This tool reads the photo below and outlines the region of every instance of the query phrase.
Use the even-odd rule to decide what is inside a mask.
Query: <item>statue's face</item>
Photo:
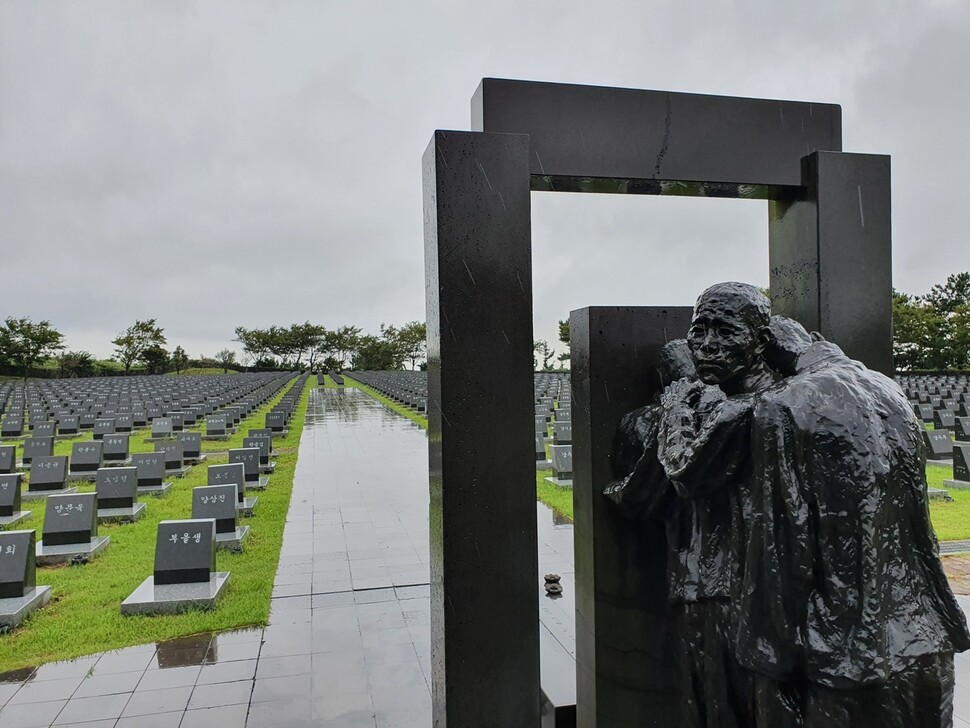
[[[737,309],[722,300],[710,302],[701,301],[697,306],[687,338],[699,379],[707,384],[718,385],[741,377],[751,369],[757,359],[761,348],[758,333],[744,319]]]

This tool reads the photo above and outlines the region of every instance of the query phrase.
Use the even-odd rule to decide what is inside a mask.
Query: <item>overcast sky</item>
[[[156,317],[170,341],[198,357],[232,345],[233,329],[311,320],[331,327],[353,323],[367,331],[424,317],[421,157],[434,129],[468,129],[470,96],[484,76],[841,103],[845,150],[893,155],[894,286],[920,294],[952,272],[970,269],[970,237],[967,232],[968,115],[970,102],[970,2],[814,1],[584,2],[533,0],[362,2],[239,0],[0,1],[0,313],[49,320],[66,335],[69,347],[107,357],[111,339],[138,318]],[[687,305],[709,283],[733,279],[767,285],[767,211],[765,202],[533,193],[536,338],[556,339],[556,321],[582,305]]]

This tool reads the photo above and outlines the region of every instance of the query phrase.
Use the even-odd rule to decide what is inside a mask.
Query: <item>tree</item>
[[[410,361],[412,370],[416,369],[417,361],[426,356],[426,342],[427,336],[425,323],[417,321],[412,321],[407,323],[398,330],[398,338],[402,353],[405,359]]]
[[[541,370],[544,371],[550,370],[550,363],[555,356],[555,352],[545,340],[538,340],[534,342],[534,367],[537,371],[540,370],[539,357],[541,357]]]
[[[162,346],[154,345],[143,350],[139,356],[139,360],[145,365],[146,372],[150,374],[163,374],[167,369],[170,363],[170,355]]]
[[[564,368],[565,364],[570,358],[570,327],[569,320],[558,320],[558,335],[559,341],[565,345],[565,351],[557,357],[560,362],[560,369]]]
[[[312,324],[308,321],[302,324],[292,324],[289,330],[289,334],[291,350],[296,356],[294,364],[298,367],[304,355],[308,355],[310,369],[312,370],[318,347],[324,340],[327,331],[322,325]]]
[[[90,353],[86,351],[68,351],[58,356],[57,361],[60,377],[84,377],[93,376],[97,370],[96,362]]]
[[[216,353],[215,359],[223,368],[223,372],[227,374],[229,366],[234,366],[236,363],[236,353],[227,348]]]
[[[354,353],[351,366],[355,371],[383,371],[398,370],[403,367],[403,358],[398,344],[391,337],[383,335],[387,330],[382,326],[382,336],[366,335],[359,338],[356,352]]]
[[[338,366],[333,367],[334,370],[342,370],[348,360],[353,358],[362,343],[360,327],[352,326],[343,326],[326,334],[325,339],[331,348],[333,357]]]
[[[945,320],[932,306],[906,294],[893,291],[893,350],[896,368],[903,371],[914,370],[941,369],[947,368],[947,360],[945,337]]]
[[[248,329],[238,325],[235,330],[236,337],[234,340],[242,344],[244,352],[251,358],[251,362],[254,364],[264,358],[269,349],[270,337],[267,331],[256,329]]]
[[[188,366],[189,358],[187,354],[181,346],[177,346],[172,353],[170,361],[172,366],[175,370],[176,374],[181,374],[179,373]]]
[[[48,320],[33,323],[29,317],[18,318],[8,317],[0,330],[0,358],[5,358],[23,370],[24,378],[28,377],[30,367],[37,363],[47,360],[57,352],[64,349],[63,335],[52,327]]]
[[[123,364],[126,374],[130,372],[131,365],[137,361],[143,361],[146,365],[150,363],[142,358],[148,349],[163,347],[167,342],[162,329],[156,325],[156,319],[152,318],[144,321],[138,320],[124,332],[112,341],[116,348],[116,357]],[[157,352],[148,357],[157,364]]]
[[[929,304],[938,312],[943,315],[953,314],[960,307],[970,304],[970,271],[949,275],[945,283],[933,285],[930,291],[922,300]]]

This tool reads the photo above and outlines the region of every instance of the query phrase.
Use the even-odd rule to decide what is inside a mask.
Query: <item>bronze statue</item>
[[[693,726],[762,726],[766,728],[841,726],[949,726],[952,722],[953,653],[970,647],[966,622],[942,572],[928,512],[921,428],[900,389],[889,379],[847,358],[837,346],[808,333],[794,321],[770,316],[768,299],[754,287],[730,282],[711,287],[699,297],[687,341],[698,378],[685,377],[668,384],[659,401],[638,411],[636,429],[626,418],[617,441],[629,450],[632,430],[643,434],[641,456],[632,468],[620,458],[617,479],[605,491],[629,516],[662,518],[667,523],[669,594],[674,615],[686,724]]]

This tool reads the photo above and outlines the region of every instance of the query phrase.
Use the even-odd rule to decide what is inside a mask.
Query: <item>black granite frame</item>
[[[841,108],[835,105],[492,79],[484,79],[472,99],[472,132],[436,131],[423,159],[428,346],[432,585],[432,664],[435,725],[536,726],[539,712],[538,587],[533,481],[532,310],[530,190],[758,198],[768,200],[770,281],[774,310],[824,334],[871,368],[891,374],[891,268],[890,167],[888,156],[841,153]],[[596,586],[615,581],[618,542],[603,543],[596,532],[591,477],[604,470],[604,448],[583,445],[601,439],[589,426],[614,427],[620,412],[596,395],[587,398],[594,411],[574,424],[575,462],[578,725],[608,727],[622,714],[646,716],[665,709],[655,692],[617,694],[608,687],[622,676],[595,655],[618,625],[608,625],[594,607],[610,597]],[[582,392],[575,352],[597,340],[592,333],[586,342],[574,340],[573,388]],[[633,324],[647,336],[656,312]],[[573,313],[578,328],[600,310]],[[636,706],[615,703],[638,695]]]

